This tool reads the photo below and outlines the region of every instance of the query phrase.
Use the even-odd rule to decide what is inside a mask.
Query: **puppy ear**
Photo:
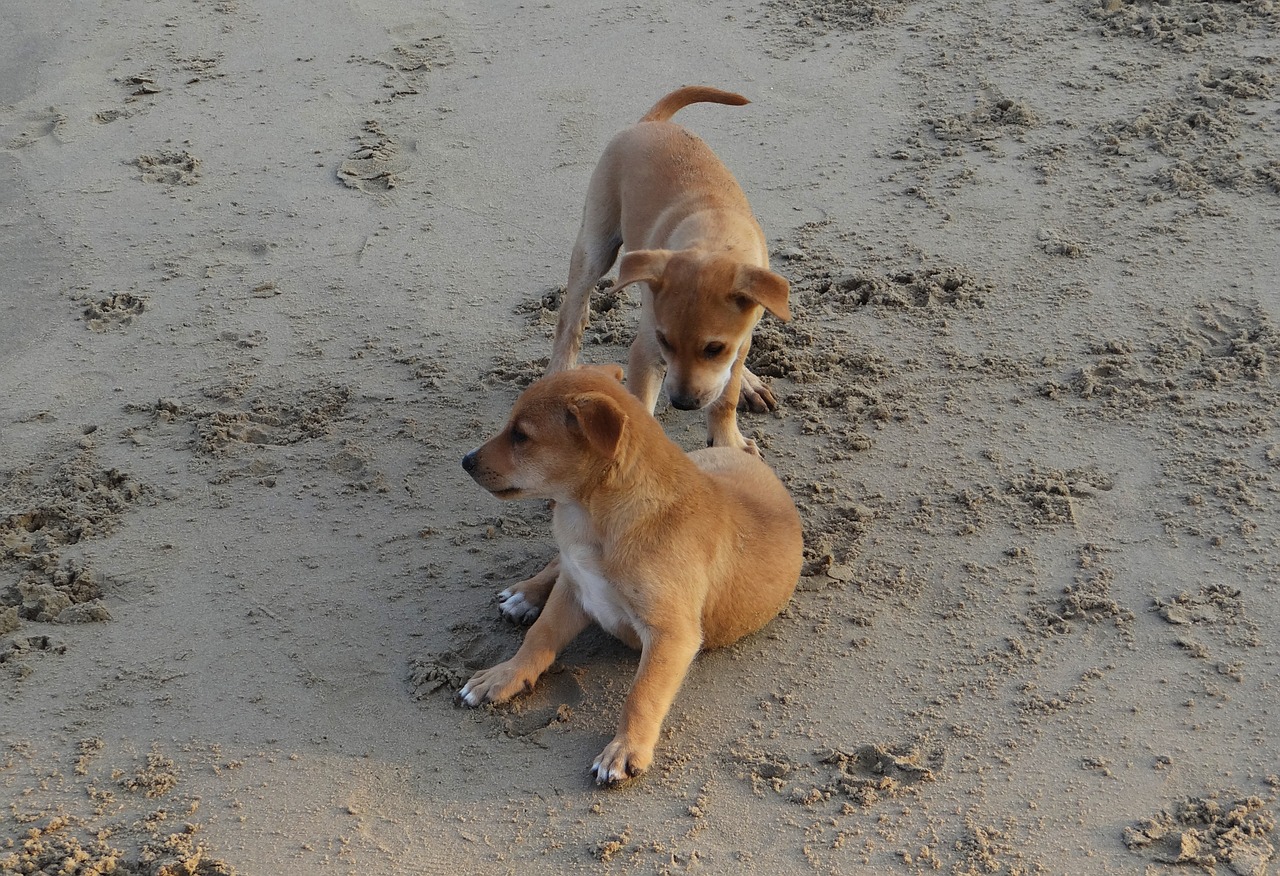
[[[619,264],[619,277],[613,288],[620,289],[634,282],[645,281],[655,288],[660,282],[671,254],[670,250],[636,250],[624,254]]]
[[[615,400],[603,393],[589,392],[578,395],[569,401],[567,411],[570,429],[584,435],[591,447],[603,456],[610,459],[616,457],[628,417]]]
[[[623,368],[619,365],[615,363],[605,363],[593,365],[584,365],[579,367],[589,370],[596,371],[612,378],[620,383],[624,382],[625,373]]]
[[[752,266],[742,266],[733,291],[735,295],[749,302],[749,306],[760,305],[784,322],[790,321],[791,317],[788,300],[789,292],[789,283],[785,278],[769,270]]]

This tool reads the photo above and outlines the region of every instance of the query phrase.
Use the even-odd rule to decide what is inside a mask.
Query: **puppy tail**
[[[708,102],[739,106],[746,104],[750,101],[741,95],[706,86],[685,86],[674,91],[659,100],[640,121],[644,122],[655,121],[668,121],[674,114],[687,105],[700,102]]]

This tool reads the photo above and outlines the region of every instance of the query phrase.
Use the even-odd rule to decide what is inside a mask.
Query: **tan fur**
[[[463,465],[480,485],[501,498],[554,499],[553,525],[560,557],[539,576],[556,576],[543,595],[526,594],[527,599],[546,598],[515,657],[475,674],[459,693],[465,703],[502,702],[532,687],[559,652],[593,621],[641,652],[637,676],[625,703],[616,735],[591,767],[599,784],[617,784],[650,766],[661,725],[697,651],[726,645],[762,627],[787,603],[799,578],[802,551],[801,524],[790,495],[768,466],[755,457],[730,448],[709,448],[685,454],[666,435],[644,406],[618,383],[621,371],[596,367],[572,369],[537,381],[518,400],[503,431],[464,458]]]
[[[589,293],[623,248],[617,287],[643,281],[640,325],[628,359],[627,383],[652,413],[663,385],[675,407],[708,410],[709,444],[758,451],[739,431],[735,414],[741,397],[752,410],[763,411],[777,406],[771,391],[744,366],[754,328],[766,309],[785,322],[790,318],[787,280],[770,271],[765,238],[737,181],[703,141],[667,119],[681,108],[695,102],[748,103],[741,95],[692,85],[663,97],[639,123],[622,131],[607,145],[590,181],[579,234],[572,255],[568,282],[558,321],[548,375],[574,367],[589,314]]]

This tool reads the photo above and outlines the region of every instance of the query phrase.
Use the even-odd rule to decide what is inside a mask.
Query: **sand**
[[[147,3],[9,3],[0,32],[0,829],[0,873],[159,874],[653,873],[1262,874],[1278,870],[1280,538],[1280,8],[1269,1],[1157,3],[1135,0],[977,4],[909,0],[612,6],[153,0]],[[599,632],[583,635],[532,693],[503,708],[458,709],[453,692],[472,670],[512,654],[523,631],[498,617],[494,594],[551,556],[547,510],[536,503],[500,503],[477,488],[459,466],[543,368],[588,176],[604,142],[671,88],[688,82],[744,92],[748,107],[690,106],[677,119],[708,141],[741,180],[793,290],[793,322],[762,322],[751,361],[782,399],[776,414],[741,418],[794,495],[806,523],[806,572],[788,609],[759,635],[698,659],[670,714],[651,773],[621,789],[596,789],[587,768],[614,728],[637,658]],[[585,357],[622,362],[636,319],[635,292],[597,294]],[[701,415],[660,410],[668,434],[690,449],[704,441]]]

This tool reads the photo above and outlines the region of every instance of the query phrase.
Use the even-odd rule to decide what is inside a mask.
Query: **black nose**
[[[473,472],[477,466],[476,452],[472,451],[465,455],[462,460],[462,467],[469,473]]]
[[[670,399],[672,406],[678,409],[687,411],[699,409],[700,405],[696,396],[682,395],[671,395]]]

